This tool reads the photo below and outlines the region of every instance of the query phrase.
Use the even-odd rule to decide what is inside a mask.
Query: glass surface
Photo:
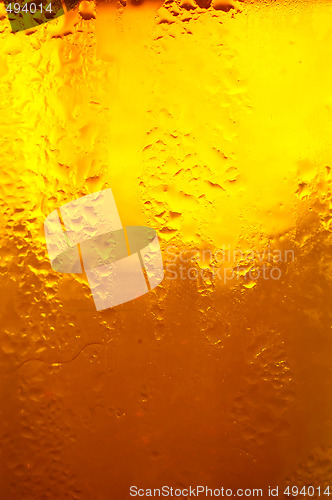
[[[129,499],[132,484],[144,488],[207,486],[211,488],[262,488],[267,499],[269,485],[282,491],[287,485],[332,487],[332,409],[331,262],[332,2],[315,1],[242,2],[217,0],[110,3],[83,2],[64,15],[26,31],[12,32],[3,3],[0,25],[0,176],[1,397],[0,496],[2,500]],[[123,226],[147,226],[157,230],[166,273],[162,284],[138,299],[97,312],[85,274],[62,274],[52,270],[45,242],[44,221],[51,212],[79,197],[111,187]]]

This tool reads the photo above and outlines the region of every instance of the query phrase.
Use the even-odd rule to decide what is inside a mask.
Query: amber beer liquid
[[[96,3],[85,0],[65,14],[39,25],[37,12],[33,28],[12,33],[4,5],[0,23],[1,231],[1,437],[0,495],[2,499],[129,500],[131,490],[207,488],[229,490],[234,498],[244,491],[262,490],[261,498],[297,496],[301,498],[327,497],[331,483],[332,434],[331,231],[332,4],[324,1],[280,1],[168,0],[157,2]],[[47,253],[43,224],[48,214],[77,198],[111,187],[123,226],[151,226],[159,236],[165,273],[162,283],[146,295],[112,308],[97,312],[84,274],[62,274],[52,270]]]

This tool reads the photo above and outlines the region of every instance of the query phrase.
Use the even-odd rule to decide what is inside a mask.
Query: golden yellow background
[[[77,9],[34,30],[12,34],[3,5],[0,26],[1,241],[0,250],[1,317],[0,494],[1,500],[128,499],[130,484],[148,487],[201,485],[243,488],[295,484],[327,485],[332,478],[331,191],[332,74],[332,3],[319,1],[227,2],[216,0],[202,8],[193,0],[169,1],[122,5],[82,2]],[[111,187],[124,225],[149,225],[157,230],[164,253],[169,244],[180,250],[228,248],[245,250],[293,249],[295,260],[282,264],[282,279],[250,283],[167,279],[150,294],[97,314],[85,276],[53,273],[47,255],[42,222],[51,211],[74,198]]]

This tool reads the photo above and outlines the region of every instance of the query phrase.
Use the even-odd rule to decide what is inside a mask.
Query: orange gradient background
[[[264,489],[266,498],[267,486],[303,485],[326,486],[332,481],[331,188],[332,78],[332,2],[314,1],[236,2],[213,0],[211,5],[189,0],[124,4],[82,2],[75,10],[36,29],[12,34],[3,4],[0,25],[1,244],[0,249],[1,317],[0,496],[2,500],[128,499],[131,484],[145,488],[197,486]],[[84,275],[59,274],[51,270],[42,226],[47,214],[74,198],[111,187],[124,225],[149,225],[158,231],[166,267],[170,245],[179,256],[184,251],[227,248],[240,251],[293,250],[295,260],[281,263],[282,279],[247,282],[244,277],[231,281],[168,279],[145,297],[97,313]],[[209,272],[209,263],[198,260],[189,265]]]

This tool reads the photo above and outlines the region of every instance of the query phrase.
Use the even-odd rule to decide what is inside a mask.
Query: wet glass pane
[[[131,487],[149,489],[228,488],[235,497],[239,489],[262,489],[261,498],[269,498],[269,487],[277,488],[282,499],[287,485],[307,488],[298,498],[328,497],[326,487],[332,495],[332,413],[331,258],[332,2],[301,0],[288,1],[178,0],[99,2],[53,4],[56,16],[44,18],[36,2],[37,13],[23,12],[24,1],[11,13],[0,3],[0,206],[0,343],[1,401],[0,500],[129,500]],[[98,311],[92,294],[98,285],[82,269],[87,248],[98,265],[111,240],[122,244],[114,255],[129,258],[131,229],[134,225],[152,229],[151,238],[131,249],[140,287],[133,301],[131,280],[125,282],[130,300]],[[99,236],[90,246],[75,240],[74,267],[52,269],[43,222],[54,212],[59,229]],[[111,188],[119,216],[117,238],[99,230],[103,220],[88,204],[67,226],[60,208],[80,198]],[[165,276],[158,274],[160,244]]]

